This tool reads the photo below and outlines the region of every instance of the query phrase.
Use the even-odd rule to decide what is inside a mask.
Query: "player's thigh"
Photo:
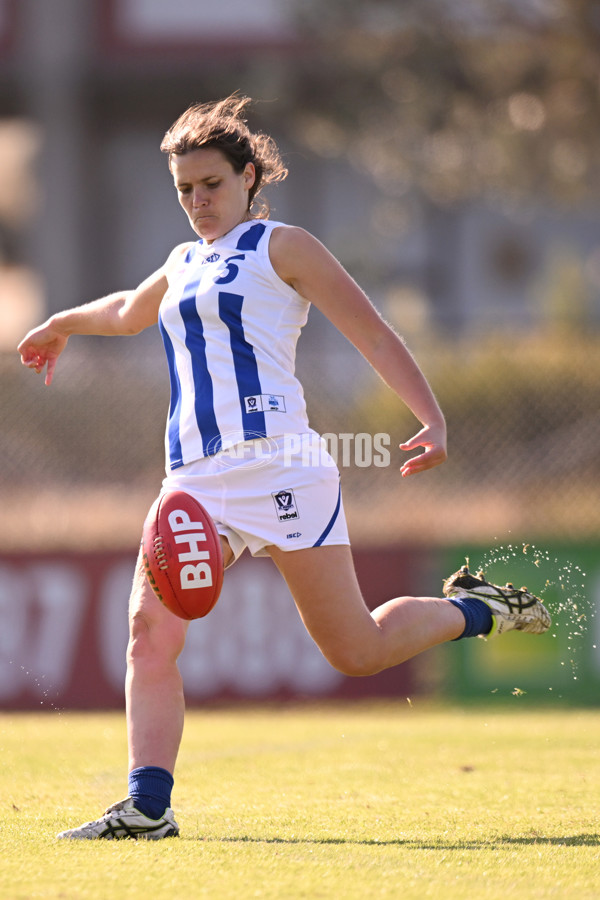
[[[274,546],[269,548],[269,553],[287,582],[301,617],[308,631],[325,655],[336,667],[344,669],[360,667],[362,654],[366,658],[372,655],[375,645],[379,640],[379,630],[364,601],[356,575],[350,548],[346,545],[333,545],[286,552]]]
[[[162,655],[177,656],[184,646],[188,622],[174,615],[161,603],[150,586],[145,571],[141,549],[136,564],[129,604],[130,646],[130,654],[137,649],[138,654],[147,650]]]

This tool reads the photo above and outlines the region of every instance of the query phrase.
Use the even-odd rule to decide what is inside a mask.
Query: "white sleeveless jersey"
[[[189,250],[159,309],[159,326],[168,359],[171,395],[165,442],[168,469],[174,469],[247,440],[309,431],[303,390],[294,373],[297,340],[311,305],[276,275],[267,251],[272,230],[283,223],[257,220],[243,223],[210,244],[200,239]]]

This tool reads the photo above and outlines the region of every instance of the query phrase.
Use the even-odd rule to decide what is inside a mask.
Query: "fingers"
[[[400,445],[401,450],[410,451],[421,447],[425,448],[423,452],[407,460],[402,466],[400,471],[403,478],[435,467],[443,463],[447,458],[445,442],[445,435],[436,434],[434,438],[433,431],[425,427],[419,433]]]
[[[400,470],[402,477],[406,477],[435,467],[443,463],[447,459],[447,455],[444,449],[439,447],[435,447],[407,460],[403,465]]]
[[[23,365],[29,368],[35,369],[39,373],[42,369],[45,364],[45,360],[42,359],[38,354],[34,354],[27,356],[22,353],[21,361]]]
[[[444,447],[445,443],[445,427],[423,426],[420,431],[403,443],[399,445],[402,450],[409,451],[419,447],[432,448],[436,446]]]
[[[426,436],[427,430],[423,428],[420,432],[405,442],[399,445],[400,449],[404,451],[408,451],[413,450],[419,447],[433,447],[435,442]]]
[[[400,449],[404,451],[409,451],[414,449],[420,446],[425,446],[416,439],[412,439],[399,445]]]
[[[53,358],[48,359],[46,376],[45,381],[45,385],[50,386],[53,378],[57,360]]]
[[[57,358],[52,356],[46,357],[31,351],[28,352],[26,348],[21,349],[21,363],[28,368],[33,369],[37,374],[41,374],[47,364],[47,371],[45,379],[45,383],[48,387],[51,384],[56,366]]]
[[[41,358],[38,349],[25,338],[17,347],[17,351],[20,355],[22,364],[31,367],[38,364]]]

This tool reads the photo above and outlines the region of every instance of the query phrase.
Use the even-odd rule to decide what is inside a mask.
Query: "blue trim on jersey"
[[[208,368],[203,324],[197,310],[196,301],[196,293],[199,283],[199,278],[186,286],[183,298],[180,302],[179,308],[185,329],[185,343],[191,355],[194,386],[194,404],[196,420],[203,443],[203,455],[211,455],[220,451],[222,447],[221,434],[216,419],[214,407],[214,396],[212,379]]]
[[[341,484],[340,484],[338,493],[338,497],[335,509],[331,518],[328,524],[321,535],[318,539],[313,546],[316,547],[321,545],[327,537],[331,530],[339,513],[341,504]]]
[[[253,439],[267,436],[266,426],[264,413],[260,410],[253,412],[247,412],[245,398],[262,394],[262,390],[253,346],[246,340],[242,320],[242,306],[245,298],[241,295],[219,291],[219,316],[230,332],[230,342],[237,385],[244,433],[245,439]]]
[[[165,349],[167,359],[170,382],[170,400],[168,424],[168,436],[170,467],[174,469],[183,465],[182,449],[179,437],[179,426],[181,407],[181,387],[176,368],[174,349],[170,338],[159,314],[158,325]]]
[[[263,223],[256,223],[241,235],[236,246],[237,250],[255,251],[266,229],[266,225]]]

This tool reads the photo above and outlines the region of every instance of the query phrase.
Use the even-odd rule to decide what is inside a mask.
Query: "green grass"
[[[0,897],[4,900],[54,898],[62,900],[164,898],[312,898],[465,899],[600,898],[600,718],[595,710],[536,710],[527,697],[515,697],[510,706],[469,709],[433,708],[417,703],[227,709],[189,712],[173,799],[182,837],[159,842],[56,842],[55,832],[97,816],[105,806],[125,795],[126,746],[122,714],[0,714]]]

